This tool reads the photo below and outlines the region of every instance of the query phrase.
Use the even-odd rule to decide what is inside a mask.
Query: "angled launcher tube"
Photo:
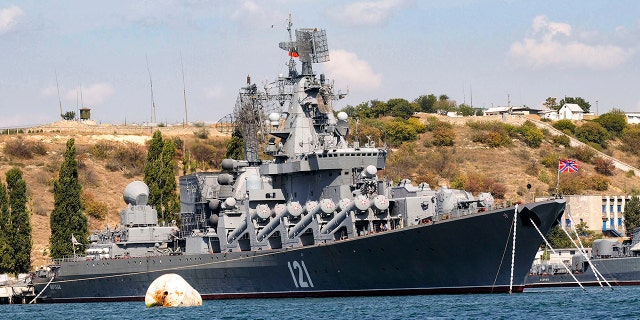
[[[274,218],[258,233],[257,238],[258,241],[262,241],[274,231],[277,226],[281,223],[282,219],[290,215],[293,216],[299,216],[304,210],[301,205],[297,202],[292,202],[286,205],[278,204],[274,209],[276,213],[276,217]]]
[[[231,243],[237,239],[247,228],[247,223],[246,218],[241,224],[241,225],[236,228],[228,237],[227,240],[228,242],[226,243]]]
[[[326,213],[330,208],[335,208],[335,206],[330,199],[322,199],[319,203],[315,201],[309,201],[305,206],[305,210],[308,213],[302,218],[300,222],[294,226],[288,235],[289,239],[293,239],[295,237],[310,224],[313,220],[314,215],[322,211]]]

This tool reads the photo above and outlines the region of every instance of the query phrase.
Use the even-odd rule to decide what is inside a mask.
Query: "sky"
[[[91,108],[91,119],[101,124],[146,123],[155,121],[175,125],[184,121],[214,123],[233,111],[239,88],[245,85],[247,75],[260,86],[287,72],[287,53],[277,47],[279,42],[289,40],[285,22],[291,14],[293,27],[326,29],[330,62],[314,65],[314,71],[334,81],[335,89],[349,95],[334,104],[334,110],[376,99],[404,98],[410,101],[424,94],[445,94],[457,102],[485,108],[510,105],[538,107],[549,97],[581,97],[591,103],[591,111],[602,114],[614,108],[640,113],[640,4],[634,0],[606,1],[571,1],[459,0],[437,1],[387,0],[360,1],[256,0],[231,1],[215,0],[122,0],[94,1],[0,0],[0,128],[40,125],[60,120],[60,112],[75,111],[82,107]]]

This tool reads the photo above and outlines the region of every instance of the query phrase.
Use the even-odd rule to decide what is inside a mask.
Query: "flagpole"
[[[560,171],[561,170],[557,169],[557,176],[556,193],[556,197],[559,197],[559,185],[560,175]],[[560,157],[558,157],[558,165],[560,162]]]

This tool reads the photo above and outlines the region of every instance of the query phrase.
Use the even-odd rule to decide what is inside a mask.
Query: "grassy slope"
[[[128,135],[118,134],[117,128],[97,131],[91,128],[75,125],[71,129],[67,123],[65,127],[50,133],[46,133],[0,136],[0,178],[5,182],[5,172],[15,166],[22,168],[29,194],[29,208],[32,213],[33,242],[32,263],[34,267],[44,264],[46,260],[45,251],[50,233],[49,215],[53,208],[52,182],[56,179],[66,142],[71,137],[75,137],[78,156],[83,164],[80,171],[80,177],[84,190],[92,191],[96,200],[105,203],[108,209],[106,220],[90,219],[90,230],[103,229],[107,223],[113,226],[119,222],[119,212],[124,206],[122,193],[127,184],[134,180],[141,180],[142,176],[125,177],[121,171],[112,172],[105,169],[105,162],[94,158],[87,150],[99,140],[124,141],[142,144],[151,137],[151,131]],[[513,147],[493,149],[471,142],[472,130],[463,123],[470,119],[458,119],[440,118],[454,123],[456,130],[455,146],[444,153],[437,147],[424,147],[424,140],[429,138],[429,133],[423,134],[413,147],[413,151],[401,150],[391,151],[388,168],[382,174],[410,177],[415,182],[427,181],[432,185],[449,185],[454,172],[470,175],[479,173],[493,178],[506,186],[505,200],[526,201],[534,194],[538,195],[548,194],[549,184],[539,180],[542,174],[555,181],[555,170],[545,168],[538,164],[539,174],[528,175],[526,168],[540,162],[540,150],[562,153],[561,148],[545,143],[540,149],[531,149],[516,141]],[[24,160],[8,156],[3,152],[6,142],[19,137],[46,143],[47,155]],[[638,178],[628,176],[618,170],[614,176],[609,178],[611,184],[606,194],[621,194],[628,193],[638,186]],[[188,147],[195,140],[193,132],[198,128],[188,127],[161,128],[164,137],[180,136]],[[612,156],[621,157],[627,163],[638,163],[638,158],[615,151]],[[593,165],[581,164],[581,171],[587,174],[595,174]],[[522,123],[523,118],[509,119],[515,124]],[[529,182],[532,186],[530,193],[525,187]],[[592,194],[600,194],[604,192],[586,191]],[[394,152],[401,156],[393,159]],[[408,151],[412,156],[403,156]]]

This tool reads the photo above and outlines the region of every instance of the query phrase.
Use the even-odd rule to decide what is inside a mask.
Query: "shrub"
[[[553,169],[554,168],[558,168],[558,157],[554,155],[550,154],[546,154],[541,160],[542,165],[546,167],[547,168]]]
[[[583,162],[590,163],[592,159],[595,155],[597,153],[590,148],[586,146],[580,146],[570,150],[569,157],[574,158],[578,160]]]
[[[25,159],[30,159],[33,157],[33,153],[27,141],[21,138],[16,139],[9,140],[5,145],[4,150],[5,154],[15,157]]]
[[[407,141],[414,141],[417,137],[417,132],[413,126],[403,121],[394,120],[390,122],[385,123],[383,131],[384,136],[386,141],[389,146],[394,147],[399,146],[402,142]]]
[[[473,193],[484,192],[491,192],[494,198],[504,199],[505,194],[507,189],[505,185],[501,183],[490,177],[488,177],[480,173],[474,173],[469,175],[468,179],[464,187],[468,191]]]
[[[451,182],[450,184],[450,188],[457,189],[464,189],[466,184],[468,183],[468,178],[466,175],[462,174],[461,175],[457,175]]]
[[[472,142],[479,142],[493,148],[497,148],[503,146],[510,146],[512,142],[510,137],[510,133],[515,132],[515,127],[495,121],[469,121],[466,125],[477,131],[482,131],[475,134],[472,138]]]
[[[561,145],[566,147],[570,147],[570,138],[565,135],[553,135],[551,139],[554,144]]]
[[[444,126],[440,126],[433,131],[433,145],[438,146],[453,146],[456,135],[455,130],[451,127]]]
[[[572,136],[575,132],[576,126],[571,120],[564,119],[556,122],[552,125],[554,128],[560,131],[567,133],[567,132],[571,134]]]
[[[528,165],[526,166],[525,171],[528,175],[535,176],[538,174],[539,168],[537,163],[535,162],[537,161],[529,161]]]
[[[203,165],[204,168],[213,168],[217,169],[220,165],[225,153],[225,148],[222,146],[216,146],[199,142],[197,142],[190,147],[191,158],[198,163]]]
[[[548,171],[546,170],[541,170],[538,177],[539,180],[544,183],[550,183],[551,179],[551,177]]]
[[[599,124],[595,122],[586,122],[581,126],[577,128],[575,132],[576,137],[581,141],[587,143],[592,142],[606,148],[606,146],[609,135],[606,130]]]
[[[599,191],[604,191],[608,190],[609,183],[610,183],[608,179],[605,177],[601,175],[592,175],[585,179],[585,184],[588,189]]]
[[[598,123],[610,133],[614,136],[619,136],[623,131],[627,125],[625,113],[621,110],[617,109],[613,109],[611,112],[600,115],[597,119],[593,120]]]
[[[39,141],[32,143],[30,146],[30,148],[33,154],[42,156],[47,154],[47,149],[44,143],[40,141]]]
[[[501,122],[495,121],[469,121],[465,124],[473,129],[477,130],[488,131],[492,130],[495,131],[503,131],[505,128],[505,124]]]
[[[418,134],[423,133],[427,131],[427,126],[420,121],[419,119],[415,118],[408,118],[407,123],[413,127]],[[453,126],[447,122],[441,122],[438,124],[446,126],[447,125],[452,128]]]
[[[98,175],[93,168],[85,165],[81,170],[79,170],[81,174],[80,178],[82,185],[89,186],[98,186],[99,184],[99,180]]]
[[[521,140],[530,147],[535,148],[539,148],[544,138],[543,132],[534,125],[534,124],[527,120],[518,130],[519,134],[518,136],[520,140]]]
[[[622,144],[620,148],[624,151],[634,153],[640,151],[640,126],[636,125],[629,126],[622,132],[621,139]]]
[[[142,174],[146,160],[146,151],[144,147],[134,143],[129,142],[121,145],[116,145],[114,150],[109,152],[109,156],[105,163],[105,168],[110,171],[121,171],[127,177],[133,177]]]
[[[202,127],[195,131],[194,130],[194,135],[198,138],[203,139],[207,139],[209,135],[209,131],[206,127]]]
[[[93,156],[98,159],[102,159],[103,160],[109,158],[112,154],[117,148],[117,144],[111,142],[102,140],[97,142],[89,148],[89,153]]]
[[[581,194],[583,190],[587,187],[584,183],[584,175],[582,170],[577,173],[561,173],[559,186],[559,190],[560,194]],[[556,182],[554,178],[549,186],[550,192],[555,192]]]
[[[176,136],[172,138],[172,140],[174,144],[175,148],[177,152],[181,152],[184,147],[184,141],[179,137]]]
[[[596,157],[593,159],[593,163],[595,167],[596,172],[600,173],[600,174],[609,176],[613,175],[613,174],[615,167],[613,161],[607,158],[601,157]]]
[[[81,195],[81,203],[85,210],[85,213],[89,216],[99,220],[104,220],[108,211],[108,207],[106,203],[96,200],[94,194],[89,191],[83,191]]]
[[[635,172],[632,168],[631,170],[627,171],[625,175],[626,177],[631,178],[635,176]]]
[[[119,146],[115,153],[114,158],[119,160],[121,164],[121,167],[126,177],[131,177],[139,175],[143,173],[146,160],[147,151],[143,146],[130,142],[123,145]]]

